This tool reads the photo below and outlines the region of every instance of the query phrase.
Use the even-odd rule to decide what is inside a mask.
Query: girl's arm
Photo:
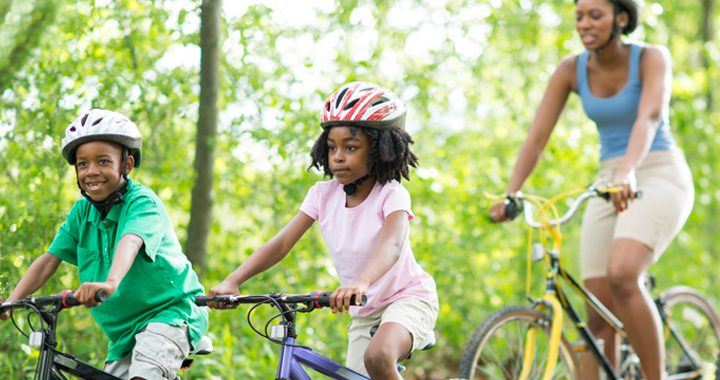
[[[617,211],[621,212],[627,209],[629,201],[634,198],[634,173],[636,169],[648,153],[670,99],[672,77],[669,53],[663,48],[649,46],[644,48],[640,69],[640,74],[643,86],[638,109],[638,115],[633,125],[626,153],[623,158],[613,177],[613,184],[623,186],[623,191],[612,194],[612,199]]]
[[[298,212],[285,227],[278,232],[274,237],[258,249],[220,284],[210,289],[208,293],[210,295],[237,294],[240,286],[251,277],[268,269],[287,256],[290,250],[311,226],[314,221],[311,217],[302,212]],[[208,303],[208,306],[215,308],[225,308],[215,303]]]
[[[144,244],[143,239],[136,235],[132,234],[127,234],[122,236],[116,248],[112,264],[107,278],[105,282],[88,282],[82,283],[75,293],[74,296],[78,301],[86,306],[91,307],[95,306],[99,303],[95,299],[97,291],[104,290],[109,297],[116,291],[122,280],[131,267],[137,255]]]
[[[521,189],[524,182],[534,169],[537,164],[573,88],[576,66],[576,56],[564,58],[551,77],[541,102],[537,110],[525,141],[521,148],[506,193],[513,193]],[[490,210],[490,217],[497,222],[508,220],[504,214],[504,203],[499,203],[492,206]]]
[[[350,304],[350,297],[355,294],[358,305],[362,296],[367,293],[369,286],[387,272],[397,261],[399,257],[408,232],[408,211],[400,210],[390,213],[386,218],[380,232],[377,245],[373,249],[372,254],[366,266],[354,282],[336,289],[331,296],[330,303],[333,312],[344,312],[349,310]]]

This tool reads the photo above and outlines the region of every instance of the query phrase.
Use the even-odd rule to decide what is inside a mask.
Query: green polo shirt
[[[194,302],[195,295],[203,293],[203,288],[181,248],[164,205],[152,190],[129,179],[128,191],[124,196],[124,203],[113,206],[104,221],[98,210],[84,197],[76,202],[58,232],[48,251],[60,259],[78,267],[80,282],[103,282],[107,279],[117,244],[124,235],[133,234],[142,238],[144,244],[115,293],[100,305],[91,309],[91,313],[110,341],[106,361],[119,360],[131,354],[135,342],[134,337],[150,322],[161,322],[175,326],[187,324],[190,341],[194,347],[207,330],[207,311],[196,306]]]

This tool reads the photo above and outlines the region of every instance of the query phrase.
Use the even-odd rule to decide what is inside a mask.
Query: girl
[[[312,149],[312,166],[321,170],[333,180],[319,182],[310,189],[296,216],[275,236],[251,255],[247,260],[221,283],[210,290],[209,295],[235,294],[243,283],[253,276],[271,267],[285,257],[302,235],[317,221],[342,284],[331,296],[332,312],[349,312],[352,318],[347,355],[347,366],[374,379],[401,379],[396,368],[397,361],[434,339],[433,330],[438,312],[438,304],[434,280],[415,261],[409,242],[409,221],[413,219],[409,192],[400,184],[402,178],[408,179],[409,166],[417,166],[416,156],[408,149],[413,140],[404,130],[405,105],[393,92],[370,83],[354,82],[342,86],[327,99],[321,114],[322,133]],[[367,295],[367,304],[361,307],[349,304],[351,295]],[[376,333],[371,337],[370,330],[378,325]],[[210,304],[216,308],[225,308],[223,304]]]
[[[507,190],[511,195],[518,191],[537,163],[571,91],[579,93],[586,114],[597,124],[600,140],[600,178],[623,190],[613,194],[611,204],[597,198],[590,202],[584,216],[581,237],[581,269],[586,286],[623,321],[629,340],[638,355],[646,379],[660,379],[664,370],[664,351],[659,317],[647,289],[642,285],[649,266],[657,260],[684,224],[692,207],[694,193],[691,175],[682,153],[673,139],[668,118],[671,83],[671,65],[668,52],[664,47],[623,42],[620,34],[630,34],[637,26],[639,10],[634,0],[576,0],[576,28],[587,51],[563,60],[552,76],[520,153]],[[616,363],[616,334],[592,309],[588,308],[590,329],[596,337],[605,340],[605,354]],[[583,360],[584,379],[597,378],[597,365],[589,356]],[[490,216],[496,221],[507,220],[501,203],[490,208]],[[636,187],[643,189],[643,199],[633,199]]]

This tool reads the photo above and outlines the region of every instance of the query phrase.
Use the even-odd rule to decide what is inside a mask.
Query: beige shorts
[[[412,351],[423,348],[429,343],[434,341],[434,329],[438,313],[438,306],[415,298],[401,298],[368,316],[360,318],[353,318],[348,328],[348,345],[346,366],[368,377],[364,364],[364,355],[371,339],[370,333],[371,327],[390,322],[398,323],[407,329],[411,334],[413,341]]]
[[[190,348],[186,326],[178,327],[163,323],[151,322],[139,333],[135,337],[136,343],[131,356],[119,360],[106,363],[104,371],[123,379],[130,379],[138,377],[150,380],[174,380],[185,357],[189,354]]]
[[[613,240],[621,238],[629,238],[644,244],[652,250],[656,261],[678,233],[689,216],[693,205],[694,191],[691,174],[681,150],[650,152],[636,171],[637,187],[642,193],[640,198],[633,201],[624,213],[617,215],[612,203],[600,198],[591,199],[585,212],[581,231],[580,264],[582,278],[586,279],[606,276],[610,251]],[[622,157],[602,161],[599,175],[599,179],[610,181]]]

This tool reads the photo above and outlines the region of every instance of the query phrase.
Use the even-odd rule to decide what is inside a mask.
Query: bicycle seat
[[[192,355],[207,355],[213,352],[213,344],[212,339],[207,336],[203,336],[198,343],[194,349],[189,353]]]

